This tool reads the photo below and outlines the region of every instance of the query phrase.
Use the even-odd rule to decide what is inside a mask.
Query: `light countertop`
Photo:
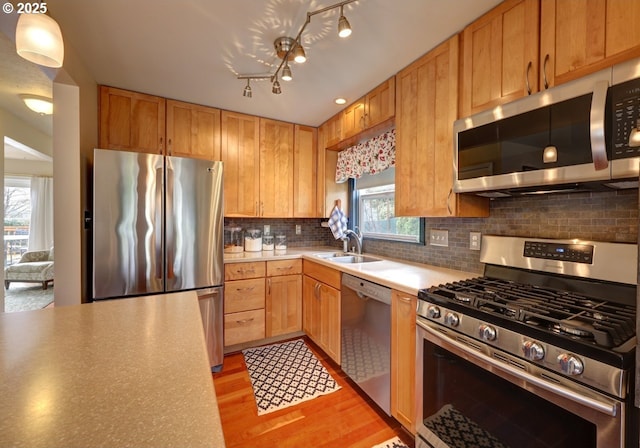
[[[0,446],[29,447],[224,447],[224,441],[213,383],[208,361],[197,298],[194,292],[179,293],[108,301],[33,311],[0,314]]]
[[[340,252],[340,249],[326,247],[289,248],[285,253],[265,252],[247,252],[236,254],[224,254],[224,263],[255,261],[269,261],[282,259],[301,258],[374,282],[384,285],[408,294],[416,295],[420,289],[427,288],[435,285],[477,277],[477,273],[456,270],[385,257],[366,253],[367,256],[380,259],[380,261],[365,263],[340,263],[327,260],[316,254],[322,254]]]

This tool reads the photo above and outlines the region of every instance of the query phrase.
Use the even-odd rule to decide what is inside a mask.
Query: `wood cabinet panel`
[[[340,307],[340,291],[317,280],[304,274],[303,279],[303,329],[314,342],[329,356],[340,365],[340,349],[341,339],[340,326],[341,322]]]
[[[334,288],[339,290],[341,287],[341,272],[337,270],[325,266],[305,259],[303,262],[303,270],[304,274],[309,276]]]
[[[238,280],[225,282],[224,301],[224,313],[230,313],[265,308],[265,278],[258,278],[256,279]]]
[[[293,217],[293,187],[294,165],[294,124],[261,118],[260,123],[260,171],[259,175],[260,195],[260,217]]]
[[[287,260],[281,260],[267,261],[267,275],[268,277],[284,275],[298,274],[302,273],[302,259],[289,259]]]
[[[100,99],[99,108],[100,121],[99,126],[99,144],[101,148],[160,154],[164,154],[165,120],[165,99],[150,95],[100,85],[99,90]]]
[[[541,86],[554,86],[577,78],[629,59],[640,56],[640,27],[628,25],[640,21],[640,3],[633,1],[603,0],[541,0],[540,57],[542,66],[540,76]]]
[[[224,164],[224,215],[230,217],[253,217],[258,215],[258,204],[260,196],[260,153],[259,149],[260,143],[260,126],[258,117],[231,112],[223,111],[221,116],[222,122],[222,160]]]
[[[342,111],[332,117],[328,120],[322,125],[325,133],[324,138],[324,144],[321,148],[325,148],[333,146],[337,144],[342,140],[343,136],[343,124]]]
[[[263,339],[265,338],[265,309],[262,309],[225,314],[224,319],[224,330],[225,346],[230,346],[246,342]]]
[[[168,154],[174,156],[197,158],[208,160],[221,160],[221,111],[217,109],[168,99],[166,106],[167,110],[166,115],[167,124],[166,129]]]
[[[303,306],[302,297],[302,274],[267,277],[266,316],[266,337],[275,336],[294,332],[302,330],[302,310]]]
[[[391,414],[411,433],[415,433],[415,413],[416,409],[415,388],[415,374],[416,368],[415,364],[416,352],[416,315],[417,297],[393,290],[392,295],[391,318]]]
[[[538,90],[539,44],[539,0],[506,0],[465,28],[463,32],[463,56],[461,116],[466,116],[527,95]]]
[[[452,193],[453,181],[453,134],[452,123],[456,120],[458,96],[458,36],[454,36],[396,75],[396,177],[395,216],[488,216],[488,200],[476,196],[456,195]]]
[[[363,130],[365,126],[364,124],[365,112],[365,98],[363,97],[343,110],[342,115],[342,139],[351,137],[357,134]]]
[[[364,124],[365,128],[369,128],[384,122],[395,115],[395,75],[368,93],[365,98],[365,113]]]
[[[225,277],[225,281],[247,279],[254,278],[265,277],[266,267],[265,262],[244,262],[240,263],[228,263],[224,265]]]
[[[317,167],[318,159],[318,148],[317,129],[312,127],[307,126],[295,125],[294,130],[294,158],[293,181],[293,217],[321,217],[317,203],[318,173]]]

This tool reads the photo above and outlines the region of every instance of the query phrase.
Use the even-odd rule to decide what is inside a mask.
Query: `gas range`
[[[626,396],[631,368],[634,362],[636,340],[635,331],[637,261],[637,245],[576,240],[560,240],[483,236],[481,260],[485,265],[484,275],[473,279],[432,287],[418,292],[418,319],[452,338],[513,366],[559,383],[577,382],[622,399]]]

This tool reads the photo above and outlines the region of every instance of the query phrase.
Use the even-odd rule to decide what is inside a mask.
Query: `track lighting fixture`
[[[272,89],[272,93],[277,94],[281,94],[281,89],[280,84],[278,80],[276,80],[273,82]]]
[[[292,73],[290,68],[288,62],[285,62],[285,64],[282,70],[282,74],[281,79],[284,81],[290,81],[294,78],[292,78]]]
[[[244,90],[243,96],[251,98],[251,88],[248,82],[252,79],[270,79],[272,83],[272,94],[281,94],[281,88],[278,78],[278,73],[281,73],[281,78],[284,82],[293,80],[291,69],[288,62],[292,60],[298,63],[304,63],[306,60],[306,54],[301,42],[301,36],[303,32],[313,16],[338,8],[340,8],[340,14],[338,22],[338,34],[341,38],[348,37],[352,32],[351,26],[344,15],[344,6],[357,0],[346,0],[339,3],[311,12],[307,12],[306,19],[295,38],[283,36],[278,38],[274,41],[274,45],[277,56],[282,60],[273,75],[240,75],[236,77],[239,79],[247,79],[247,85]]]
[[[338,23],[338,33],[339,37],[344,38],[345,38],[351,35],[352,31],[351,27],[348,21],[344,15],[343,12],[343,6],[341,6],[340,9],[340,15]]]
[[[253,97],[252,96],[252,90],[250,86],[250,79],[247,79],[247,84],[243,92],[243,96],[249,98]]]

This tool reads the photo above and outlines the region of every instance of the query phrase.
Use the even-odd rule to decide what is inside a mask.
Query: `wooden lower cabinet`
[[[312,340],[329,356],[337,363],[341,363],[341,311],[340,272],[315,263],[304,260],[303,293],[303,329]]]
[[[225,347],[265,338],[265,278],[266,266],[265,262],[250,262],[246,263],[231,263],[225,265],[224,316],[224,343]]]
[[[391,414],[411,433],[415,433],[415,375],[416,341],[416,315],[417,297],[394,290],[392,291],[391,324]]]
[[[266,297],[266,338],[295,332],[302,330],[302,259],[271,261],[267,262]]]

